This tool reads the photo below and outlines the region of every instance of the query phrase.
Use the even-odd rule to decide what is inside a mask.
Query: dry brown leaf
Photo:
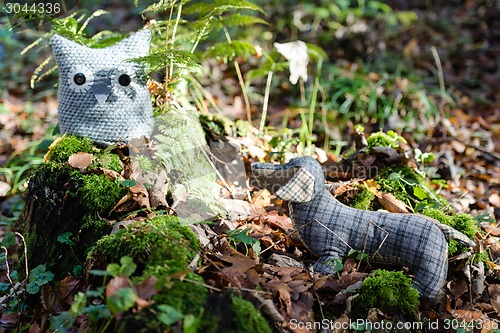
[[[333,325],[333,329],[332,333],[345,333],[349,332],[348,326],[349,328],[350,326],[350,319],[346,314],[342,314],[339,318],[334,321]]]
[[[238,220],[253,216],[257,216],[266,214],[265,209],[256,205],[243,200],[233,199],[220,199],[221,204],[223,204],[227,212],[229,220]]]
[[[271,281],[265,284],[265,288],[270,291],[276,296],[278,296],[280,302],[285,308],[286,313],[290,313],[292,303],[291,302],[291,294],[292,290],[291,289],[288,285],[277,280],[271,280]]]
[[[136,287],[136,291],[138,298],[145,299],[149,299],[153,296],[157,294],[158,291],[155,288],[155,284],[157,283],[158,279],[154,276],[150,276],[145,279],[138,285]]]
[[[460,322],[464,322],[469,323],[472,321],[482,321],[489,318],[488,317],[488,316],[480,311],[468,310],[461,310],[449,309],[448,312],[456,319]]]
[[[263,217],[269,226],[281,229],[281,230],[286,231],[290,229],[293,229],[293,224],[290,217],[289,217],[285,215],[279,215],[278,211],[274,210],[273,210],[264,215]]]
[[[83,288],[84,284],[81,279],[71,276],[67,276],[60,282],[59,291],[63,300],[64,300],[67,305],[71,305],[73,302],[74,296],[79,290],[80,292],[79,284],[81,288],[82,286]]]
[[[481,333],[491,333],[496,331],[499,327],[498,322],[495,320],[485,319],[481,324]]]
[[[302,280],[296,280],[288,283],[288,285],[290,288],[292,292],[292,298],[294,301],[298,299],[300,295],[310,289],[312,285],[312,282],[310,282]]]
[[[88,153],[80,152],[73,154],[68,158],[68,164],[74,168],[77,168],[81,170],[85,170],[92,162],[93,155]]]
[[[500,298],[500,284],[490,284],[488,287],[488,294],[490,297],[491,298]]]
[[[130,187],[130,192],[133,200],[137,202],[139,205],[141,207],[149,209],[150,207],[149,198],[149,194],[145,186],[140,184]]]
[[[488,199],[489,203],[495,207],[500,208],[500,195],[497,193],[493,193],[495,194],[490,195]]]
[[[258,260],[243,255],[233,250],[230,254],[224,255],[221,259],[222,261],[233,264],[228,267],[224,267],[222,270],[223,273],[231,277],[234,277],[240,280],[242,279],[246,281],[246,272],[257,264]]]
[[[106,287],[106,298],[108,298],[114,294],[120,289],[126,288],[130,286],[129,282],[126,277],[122,276],[118,276],[110,280]]]
[[[63,307],[61,303],[61,295],[55,291],[54,291],[50,285],[47,284],[42,287],[41,294],[41,302],[45,310],[52,314],[57,314],[63,311]]]
[[[39,325],[35,322],[33,323],[32,323],[28,331],[28,333],[40,333],[41,331],[41,329]]]
[[[492,298],[490,301],[491,305],[496,313],[498,314],[496,315],[500,314],[500,300],[496,298]]]
[[[493,224],[488,222],[482,222],[481,225],[482,228],[489,234],[496,237],[500,236],[500,228],[495,225],[497,224]]]
[[[123,180],[123,177],[116,171],[100,167],[99,167],[91,170],[90,172],[94,174],[104,175],[107,178],[113,181],[117,179],[119,179]]]
[[[380,192],[377,196],[378,199],[381,204],[387,211],[397,213],[407,213],[409,212],[407,208],[405,203],[399,199],[398,199],[393,195],[389,193]]]
[[[466,282],[462,280],[454,280],[449,282],[448,282],[447,286],[448,288],[455,298],[458,298],[466,292],[468,291],[468,287]]]
[[[150,205],[153,208],[164,209],[168,208],[168,204],[166,200],[165,195],[160,189],[154,186],[150,189],[149,193],[149,197]]]
[[[252,195],[252,202],[256,205],[260,207],[266,207],[271,205],[271,193],[266,189],[262,189],[258,191],[255,191]]]

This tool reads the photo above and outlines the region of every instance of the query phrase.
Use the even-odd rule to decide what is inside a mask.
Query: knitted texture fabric
[[[415,288],[425,297],[435,297],[445,281],[447,272],[447,257],[448,245],[444,231],[450,236],[454,235],[468,245],[473,245],[472,241],[458,231],[448,227],[442,229],[439,222],[420,215],[367,211],[351,208],[339,202],[325,188],[323,171],[319,163],[311,157],[293,158],[289,163],[282,165],[274,165],[266,163],[253,163],[252,168],[253,174],[259,184],[284,200],[289,201],[291,216],[302,239],[311,250],[320,257],[314,266],[314,271],[324,274],[333,273],[333,260],[345,256],[351,249],[363,251],[375,259],[392,258],[399,258],[404,265],[408,266],[416,276]]]
[[[146,84],[146,75],[142,65],[126,60],[147,55],[151,36],[149,30],[142,30],[107,48],[95,49],[89,48],[68,40],[58,35],[54,35],[51,39],[52,48],[60,75],[58,97],[58,113],[60,129],[62,133],[74,134],[88,137],[97,143],[107,145],[119,142],[127,142],[131,139],[143,136],[149,137],[153,124],[153,114],[148,90]]]

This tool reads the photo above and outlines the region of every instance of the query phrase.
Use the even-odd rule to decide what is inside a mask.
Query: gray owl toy
[[[425,297],[431,298],[436,295],[445,282],[447,271],[447,238],[453,238],[469,246],[474,246],[474,242],[458,231],[437,221],[420,215],[410,214],[402,214],[354,209],[339,202],[325,188],[323,171],[319,163],[311,157],[302,157],[293,159],[285,165],[274,165],[267,163],[256,163],[252,165],[252,171],[259,184],[282,199],[288,201],[292,219],[306,245],[320,257],[314,266],[315,273],[329,274],[333,272],[333,260],[346,256],[350,249],[364,251],[377,260],[403,263],[410,268],[416,276],[415,288]]]
[[[58,96],[58,114],[61,132],[88,137],[98,144],[109,145],[119,142],[127,142],[131,139],[143,136],[150,137],[153,125],[153,114],[143,66],[139,64],[127,61],[128,59],[144,56],[148,53],[151,35],[149,30],[142,30],[108,48],[95,49],[89,48],[68,40],[58,35],[54,35],[51,39],[54,56],[59,69],[60,76]]]

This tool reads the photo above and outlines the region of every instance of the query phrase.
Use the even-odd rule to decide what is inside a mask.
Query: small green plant
[[[359,297],[354,300],[353,307],[357,310],[358,315],[365,316],[370,308],[379,308],[383,313],[390,314],[396,314],[405,318],[412,319],[416,319],[419,302],[419,294],[417,290],[412,287],[412,280],[399,271],[388,271],[379,269],[372,273],[371,276],[365,279],[362,284],[359,291]]]
[[[29,277],[29,281],[27,285],[26,291],[30,294],[37,294],[42,286],[52,281],[54,277],[54,273],[47,271],[45,265],[40,265],[31,270]]]
[[[228,238],[231,243],[235,246],[240,243],[244,244],[247,254],[248,252],[248,247],[251,247],[253,249],[257,256],[260,254],[261,249],[259,240],[252,237],[248,236],[248,232],[252,229],[247,228],[245,229],[236,229],[227,231]]]
[[[390,129],[387,133],[382,132],[382,131],[371,133],[367,140],[368,145],[367,149],[368,153],[373,147],[380,147],[399,148],[399,142],[407,143],[405,139]]]

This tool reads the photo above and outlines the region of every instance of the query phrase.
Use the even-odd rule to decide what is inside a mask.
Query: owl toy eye
[[[119,84],[121,84],[123,86],[127,86],[131,83],[131,79],[129,75],[127,74],[121,74],[118,79]]]
[[[111,76],[111,78],[114,84],[118,84],[123,87],[127,87],[128,86],[132,83],[132,79],[131,75],[130,75],[124,71],[120,70],[115,70]]]
[[[71,68],[68,74],[67,81],[70,89],[74,91],[79,93],[86,92],[91,88],[94,81],[94,77],[91,71],[87,68],[83,66],[78,66]]]

